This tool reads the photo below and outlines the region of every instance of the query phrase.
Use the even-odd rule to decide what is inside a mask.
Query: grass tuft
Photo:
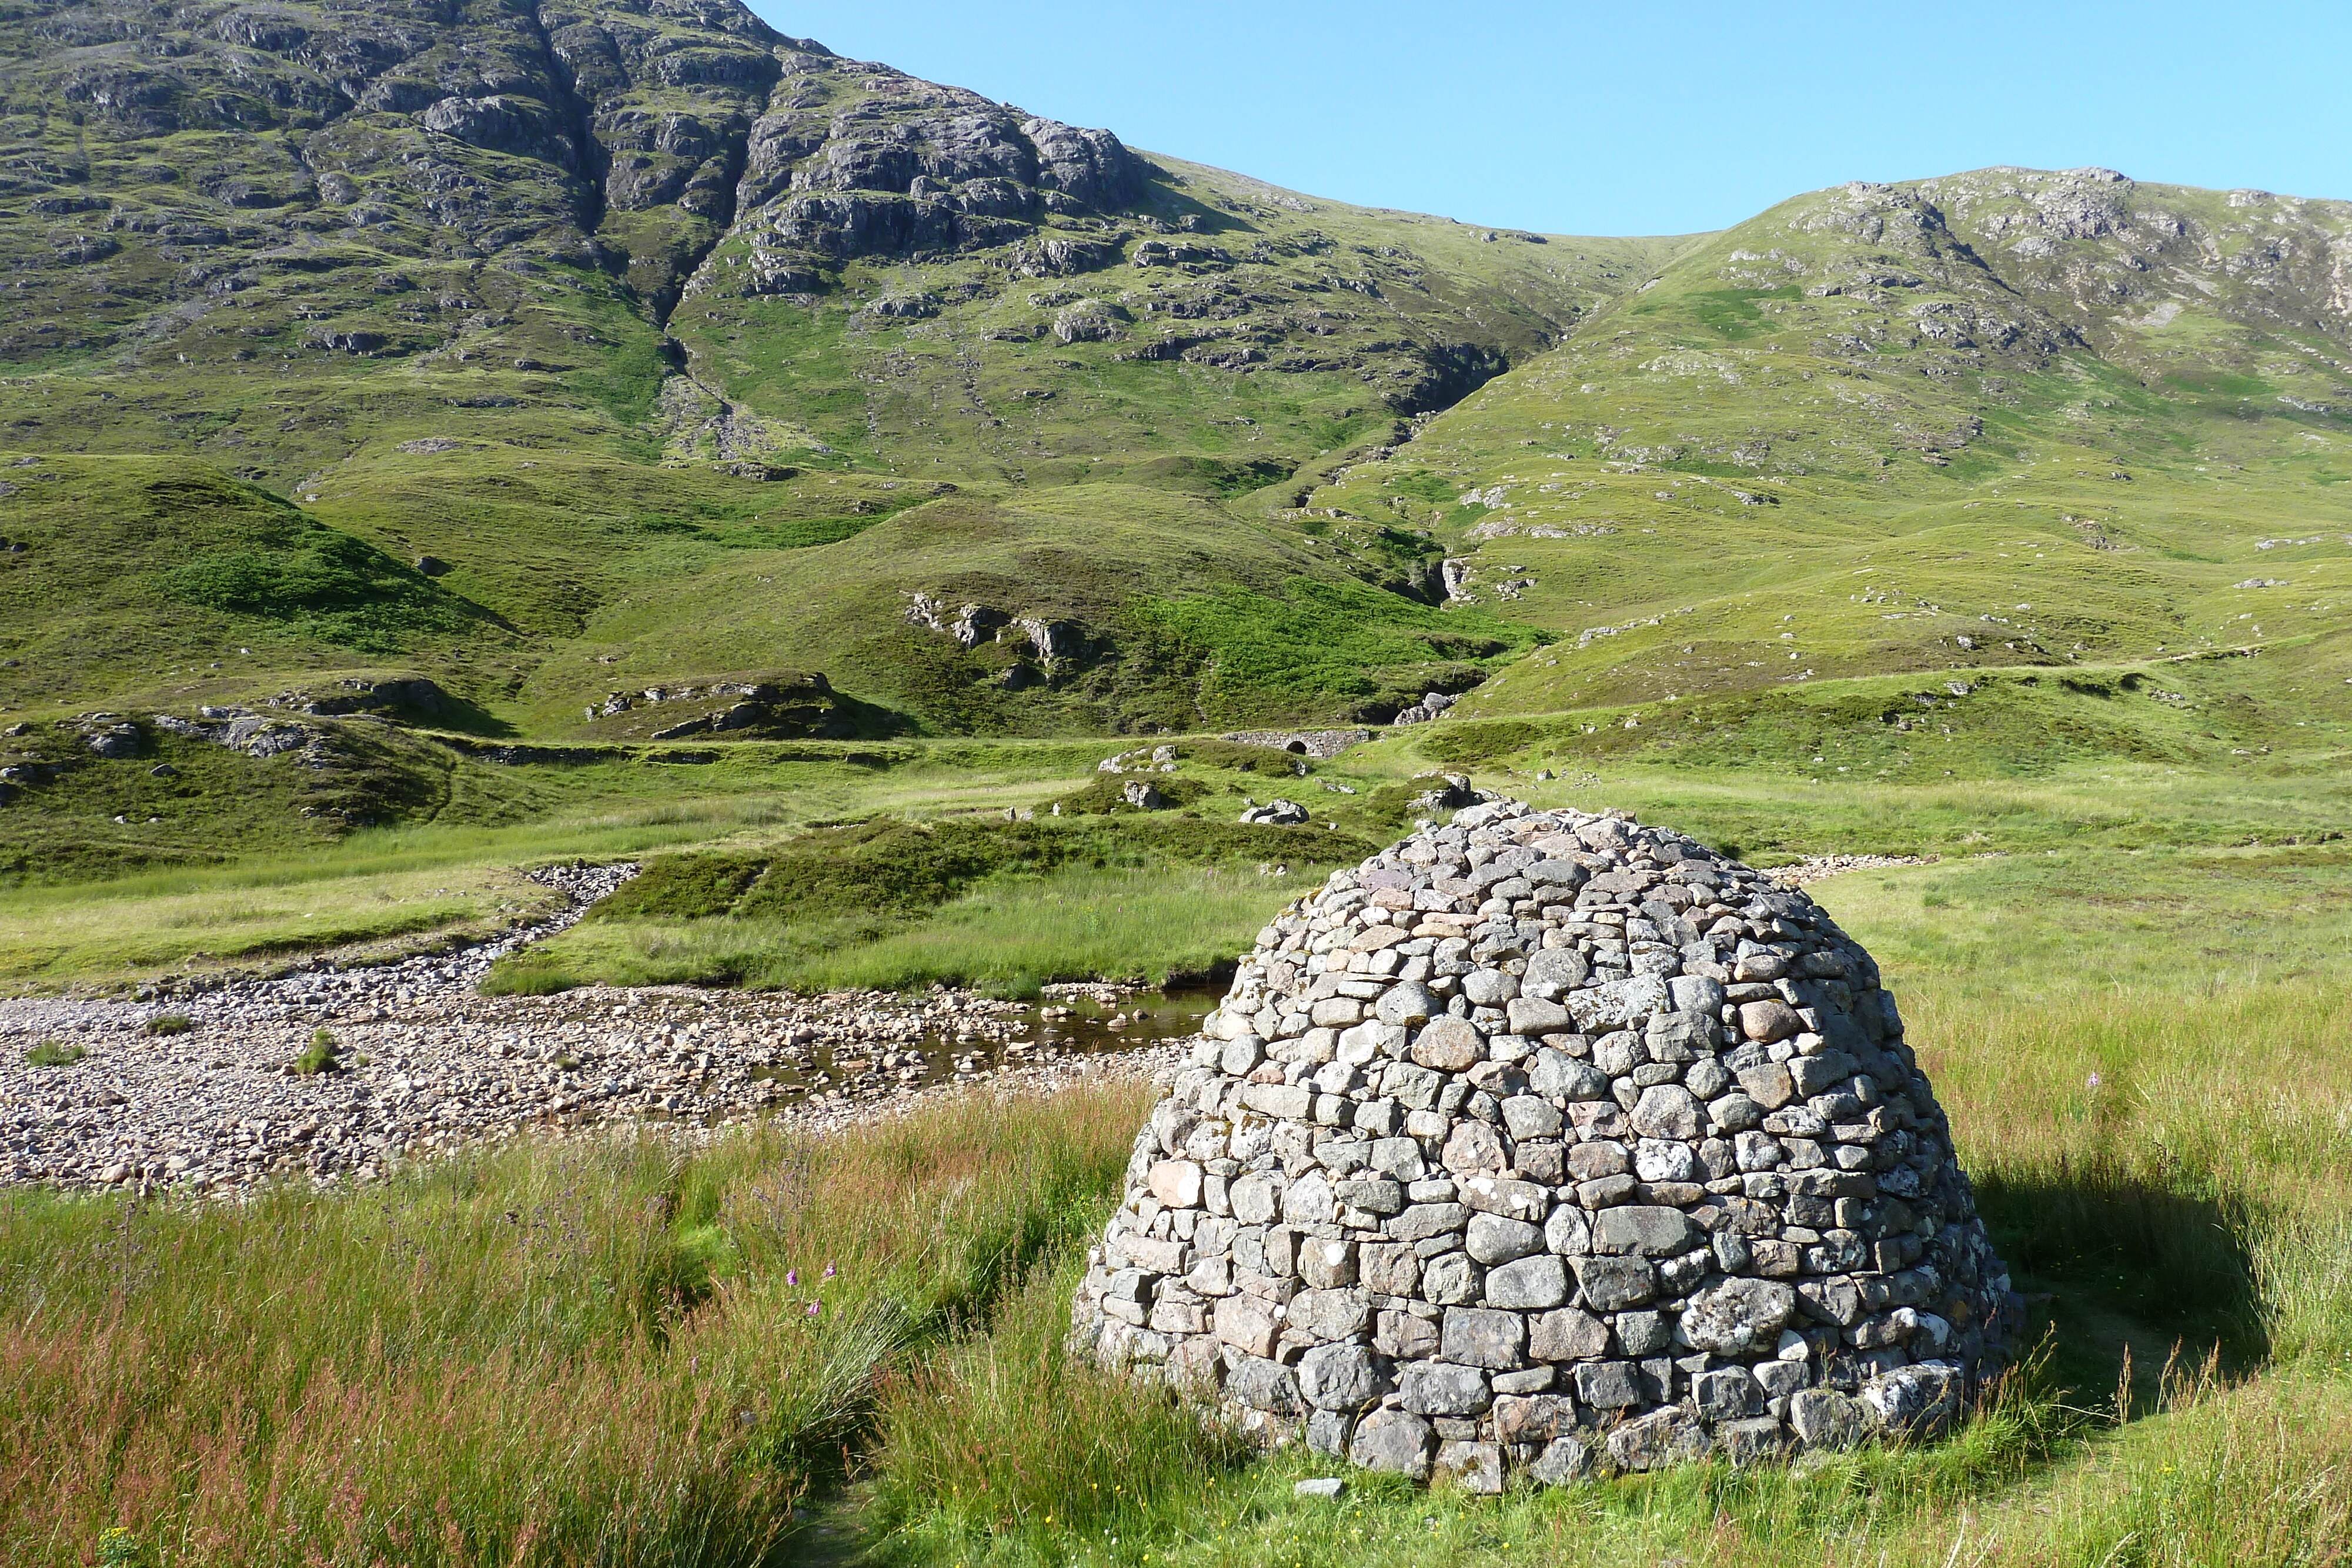
[[[316,1030],[305,1049],[289,1067],[298,1076],[314,1076],[341,1070],[341,1043],[331,1030],[321,1028]]]

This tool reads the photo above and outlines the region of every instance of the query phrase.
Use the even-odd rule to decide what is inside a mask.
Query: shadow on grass
[[[2242,1200],[2152,1182],[2103,1162],[2075,1165],[2062,1159],[2054,1171],[2027,1176],[1991,1172],[1976,1181],[1977,1204],[2030,1309],[2056,1330],[2052,1375],[2083,1393],[2113,1391],[2128,1361],[2138,1396],[2152,1396],[2158,1371],[2176,1351],[2193,1363],[2216,1351],[2224,1368],[2247,1372],[2268,1361],[2271,1348],[2249,1239],[2255,1218]]]
[[[400,718],[413,727],[441,728],[480,738],[510,738],[520,733],[514,725],[488,712],[471,701],[445,692],[430,710],[404,706],[396,711]]]

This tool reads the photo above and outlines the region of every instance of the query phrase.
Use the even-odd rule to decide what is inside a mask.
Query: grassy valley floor
[[[2224,775],[2113,764],[1910,785],[1602,759],[1545,781],[1516,754],[1477,776],[1547,803],[1624,805],[1767,862],[1833,851],[1941,857],[1815,883],[1813,894],[1885,966],[2041,1335],[2029,1367],[1956,1437],[1753,1473],[1714,1468],[1487,1500],[1358,1478],[1338,1504],[1292,1496],[1309,1456],[1252,1457],[1179,1407],[1067,1364],[1059,1344],[1085,1244],[1115,1198],[1145,1092],[1122,1085],[928,1111],[898,1124],[824,1137],[751,1129],[691,1153],[653,1140],[519,1145],[449,1159],[358,1193],[280,1190],[243,1207],[12,1192],[0,1214],[0,1552],[12,1563],[2328,1563],[2352,1548],[2352,1193],[2347,1192],[2352,851],[2342,788],[2323,774]],[[247,965],[319,922],[404,941],[519,915],[509,866],[577,853],[645,858],[637,904],[573,929],[541,960],[562,984],[710,970],[797,986],[982,978],[1015,990],[1063,968],[1151,976],[1231,953],[1345,841],[1349,860],[1405,824],[1441,725],[1271,777],[1200,744],[1156,779],[1199,818],[1103,810],[1105,744],[893,742],[893,764],[719,762],[669,801],[621,805],[582,780],[572,802],[519,823],[361,833],[310,857],[8,894],[0,939],[13,986],[127,983],[251,938]],[[1283,858],[1225,835],[1242,797],[1313,802]],[[859,887],[897,902],[845,909]],[[760,908],[764,887],[806,907]]]

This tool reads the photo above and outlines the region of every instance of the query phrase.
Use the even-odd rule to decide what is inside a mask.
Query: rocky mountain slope
[[[738,4],[191,5],[165,12],[100,0],[16,7],[0,19],[0,238],[12,298],[0,329],[0,417],[34,465],[7,486],[0,705],[247,701],[299,675],[428,676],[496,720],[594,737],[629,690],[824,670],[904,728],[1094,729],[1392,710],[1526,640],[1474,616],[1445,629],[1435,543],[1400,533],[1337,556],[1238,496],[1295,499],[1317,459],[1404,439],[1411,423],[1562,338],[1594,306],[1652,274],[1673,242],[1560,239],[1318,202],[779,36]],[[1022,489],[1084,481],[1090,497],[1023,523]]]
[[[2300,703],[2334,724],[2352,524],[2338,487],[2352,432],[2352,206],[2139,184],[2105,171],[1999,171],[1803,195],[1725,234],[1681,240],[1572,240],[1329,203],[1167,157],[775,33],[735,3],[190,4],[22,3],[0,16],[0,409],[17,465],[0,473],[0,706],[9,716],[235,708],[329,691],[435,690],[405,720],[563,743],[730,734],[745,689],[821,695],[769,709],[757,733],[1090,733],[1447,714],[1423,748],[1443,761],[1647,752],[1940,772],[1955,686],[2021,692],[1981,756],[2116,750],[2176,758],[2256,757]],[[2032,672],[2065,664],[2112,697],[2150,661],[2246,647],[2263,660],[2186,670],[2058,717]]]
[[[842,444],[879,456],[1020,467],[1055,455],[1019,403],[1052,395],[1074,345],[1118,344],[1080,361],[1271,368],[1313,378],[1323,418],[1346,423],[1443,407],[1515,359],[1551,343],[1597,299],[1643,277],[1670,247],[1639,240],[1570,243],[1344,208],[1129,150],[1109,131],[1075,128],[776,34],[733,0],[611,4],[198,4],[168,10],[102,1],[15,6],[0,23],[0,234],[16,300],[0,332],[0,361],[174,381],[180,366],[226,362],[301,381],[382,367],[484,384],[457,406],[526,407],[628,375],[637,402],[691,350],[702,392],[665,404],[673,416],[712,410],[722,451]],[[352,448],[377,413],[319,440],[233,417],[185,443],[268,476]],[[878,453],[866,437],[952,389],[948,452]],[[761,408],[782,440],[724,403],[740,386],[790,392],[813,386],[862,408]],[[1170,452],[1191,451],[1213,424],[1160,398]],[[60,422],[121,430],[131,408]]]

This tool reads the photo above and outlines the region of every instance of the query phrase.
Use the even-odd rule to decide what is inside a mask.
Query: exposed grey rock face
[[[1624,820],[1488,800],[1329,880],[1268,925],[1135,1145],[1126,1201],[1108,1226],[1075,1304],[1074,1339],[1103,1364],[1213,1395],[1245,1429],[1384,1469],[1490,1491],[1516,1469],[1549,1484],[1718,1455],[1737,1465],[1939,1428],[1958,1415],[1968,1389],[2000,1366],[2021,1306],[1987,1239],[1939,1111],[1874,962],[1805,895],[1678,836]]]
[[[1402,709],[1391,721],[1392,725],[1400,727],[1430,722],[1454,706],[1459,700],[1455,695],[1431,690],[1417,703]],[[1450,561],[1444,564],[1450,568],[1456,564]]]
[[[135,725],[113,718],[110,716],[98,716],[84,727],[83,738],[87,748],[99,757],[110,759],[125,758],[137,756],[143,743]]]
[[[1121,212],[1144,198],[1150,170],[1108,131],[1067,126],[777,34],[736,3],[487,5],[438,9],[398,0],[331,0],[296,11],[243,6],[157,17],[113,0],[45,0],[15,15],[0,78],[13,101],[67,107],[119,156],[76,173],[42,218],[66,217],[44,283],[131,250],[115,271],[142,306],[166,297],[153,264],[202,246],[206,261],[184,287],[243,269],[236,289],[311,267],[316,234],[359,235],[373,255],[427,265],[451,253],[609,270],[666,316],[702,261],[739,221],[753,263],[728,278],[760,292],[807,287],[818,270],[852,256],[1008,245],[1044,235],[1047,220]],[[433,335],[320,332],[310,346],[361,353],[414,353]],[[228,136],[202,174],[173,167],[175,132]],[[1124,234],[1058,242],[1074,268],[1116,260]],[[154,197],[160,183],[205,199],[209,224]],[[37,193],[68,176],[36,159]]]

